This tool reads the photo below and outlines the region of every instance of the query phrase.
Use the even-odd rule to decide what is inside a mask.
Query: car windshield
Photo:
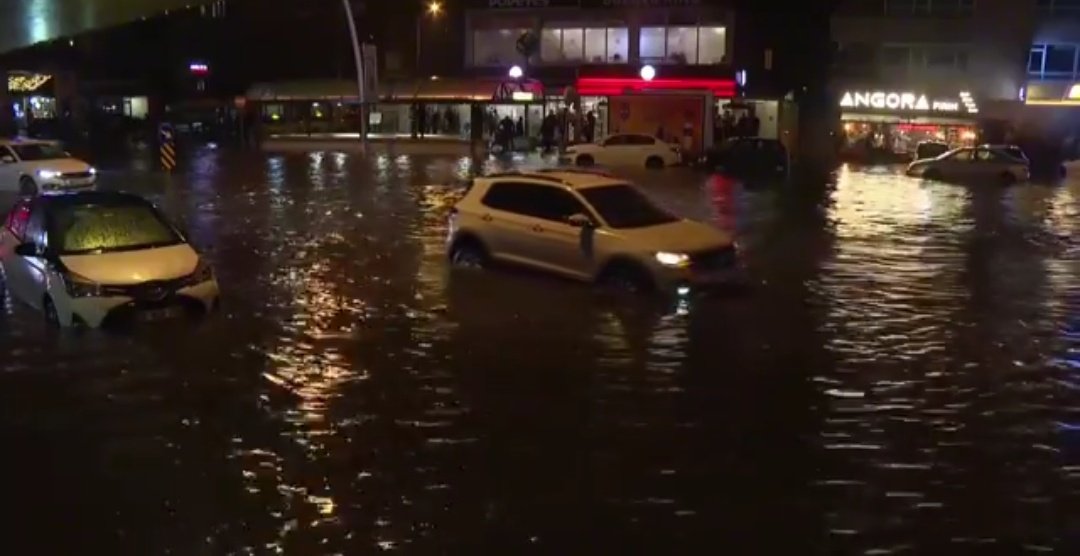
[[[64,204],[50,211],[49,244],[59,254],[84,254],[143,249],[173,245],[184,241],[152,206],[139,203]]]
[[[657,206],[647,197],[635,188],[625,184],[614,185],[591,188],[581,190],[581,194],[611,228],[638,228],[658,225],[677,221],[678,219]]]
[[[43,143],[39,144],[12,145],[12,149],[16,152],[20,160],[29,161],[45,160],[67,158],[68,156],[58,145]]]

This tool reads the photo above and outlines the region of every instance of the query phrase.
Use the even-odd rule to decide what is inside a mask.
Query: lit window
[[[607,59],[606,52],[606,29],[600,28],[598,29],[592,28],[584,30],[585,44],[585,61],[589,63],[598,64],[604,63]]]
[[[641,59],[644,61],[656,62],[665,60],[665,28],[661,27],[643,27],[640,31],[640,40],[639,51]]]
[[[699,43],[698,64],[718,64],[726,62],[726,29],[721,26],[716,26],[712,27],[701,27],[699,30]]]
[[[571,61],[580,61],[583,59],[584,39],[582,29],[564,29],[563,34],[562,55],[564,60]]]
[[[694,27],[669,27],[667,30],[667,61],[676,64],[696,64],[698,61],[697,51],[698,39],[697,34],[698,28]]]
[[[624,63],[628,61],[628,28],[611,28],[607,29],[607,60],[611,63]]]
[[[563,31],[560,29],[542,29],[540,35],[540,55],[542,60],[546,62],[557,62],[562,61],[562,41]]]

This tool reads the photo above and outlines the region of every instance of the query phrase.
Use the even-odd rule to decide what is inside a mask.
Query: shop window
[[[542,29],[541,34],[541,45],[540,52],[541,60],[551,63],[570,62],[579,62],[584,59],[584,33],[582,29],[572,29]]]
[[[124,99],[124,108],[126,116],[136,119],[147,119],[149,114],[148,97],[143,96],[141,97],[132,97]]]
[[[520,29],[479,29],[474,31],[473,38],[473,66],[508,66],[520,60],[521,56],[517,53],[516,44],[519,37],[528,30],[520,27]]]
[[[662,61],[665,57],[665,28],[661,27],[643,27],[640,31],[640,39],[639,50],[640,58],[644,61]]]
[[[669,27],[667,30],[667,61],[676,64],[695,64],[698,62],[697,51],[697,33],[698,29],[695,27]]]
[[[1065,74],[1072,75],[1074,70],[1076,51],[1075,45],[1047,45],[1045,52],[1044,72],[1048,74]]]
[[[721,26],[714,26],[712,27],[701,27],[699,30],[699,58],[698,63],[706,65],[711,64],[718,64],[726,62],[726,29]]]
[[[628,51],[629,36],[627,28],[607,28],[607,50],[606,54],[608,62],[613,63],[625,63],[629,60]]]

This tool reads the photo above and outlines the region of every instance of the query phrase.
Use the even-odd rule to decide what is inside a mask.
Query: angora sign
[[[909,92],[881,91],[857,91],[844,93],[839,105],[844,108],[865,108],[881,110],[956,112],[960,111],[961,103],[957,100],[931,100],[924,94]]]

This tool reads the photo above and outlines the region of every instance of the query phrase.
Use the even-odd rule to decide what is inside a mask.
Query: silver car
[[[1030,176],[1029,164],[1027,160],[1014,157],[1004,149],[983,146],[978,148],[967,147],[954,149],[935,158],[912,162],[907,169],[908,175],[931,180],[994,182],[1005,184],[1011,184],[1028,180]]]

